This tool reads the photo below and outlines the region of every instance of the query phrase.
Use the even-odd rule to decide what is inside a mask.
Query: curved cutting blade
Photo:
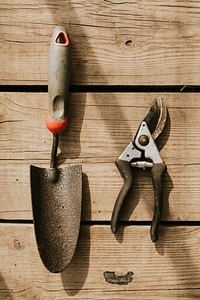
[[[37,244],[41,259],[46,268],[51,272],[56,273],[63,271],[70,262],[74,254],[79,234],[81,214],[82,188],[82,174],[80,165],[74,165],[63,169],[61,168],[56,169],[57,175],[57,181],[52,181],[52,170],[55,171],[55,169],[49,168],[46,169],[33,166],[30,167],[31,175],[31,187],[32,201],[34,225]]]
[[[161,98],[160,96],[159,101],[156,99],[154,100],[148,113],[144,119],[145,120],[142,120],[146,122],[154,140],[158,137],[163,130],[166,122],[167,116],[167,109],[163,101],[162,96]]]

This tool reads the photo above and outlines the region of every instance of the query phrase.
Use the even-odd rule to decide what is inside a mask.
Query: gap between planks
[[[182,227],[182,226],[186,227],[190,227],[194,226],[196,227],[200,226],[200,221],[161,221],[160,224],[160,226],[167,227]],[[138,226],[149,226],[151,225],[151,221],[120,221],[119,223],[119,227]],[[82,220],[81,223],[81,225],[92,226],[110,226],[111,222],[110,221],[106,221],[96,220],[86,221]],[[33,224],[33,220],[18,219],[14,220],[4,219],[0,219],[0,224]]]
[[[125,93],[131,92],[132,93],[145,93],[143,92],[150,93],[177,93],[181,92],[188,93],[200,93],[200,86],[188,85],[157,85],[159,86],[153,85],[71,85],[68,92],[79,93],[85,92],[96,93],[114,93],[118,92]],[[48,85],[29,85],[31,86],[25,85],[0,85],[0,92],[19,92],[40,93],[44,93],[48,92]]]

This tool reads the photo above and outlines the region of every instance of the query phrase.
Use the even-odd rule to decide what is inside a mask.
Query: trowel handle
[[[53,133],[59,133],[63,131],[67,127],[68,123],[67,107],[69,86],[70,68],[70,45],[68,35],[66,30],[64,26],[56,26],[53,32],[50,47],[49,53],[48,74],[48,111],[46,119],[46,125],[49,130]]]

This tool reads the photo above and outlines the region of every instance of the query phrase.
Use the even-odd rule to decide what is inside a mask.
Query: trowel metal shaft
[[[56,168],[57,158],[57,153],[59,138],[59,134],[55,134],[54,132],[53,137],[53,141],[51,155],[50,168]]]

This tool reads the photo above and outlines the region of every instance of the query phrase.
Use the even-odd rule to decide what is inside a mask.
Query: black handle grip
[[[165,163],[164,162],[162,163],[154,164],[151,170],[152,175],[152,179],[154,190],[155,203],[154,210],[154,214],[150,232],[151,234],[151,238],[153,242],[156,242],[158,239],[159,224],[161,220],[162,216],[163,206],[163,186],[162,181],[163,175],[167,168],[166,167]]]
[[[115,162],[116,165],[124,181],[124,183],[119,193],[116,201],[114,207],[111,220],[111,229],[113,233],[115,233],[117,229],[118,222],[120,211],[127,194],[131,187],[133,179],[132,173],[132,169],[129,161],[123,161],[119,159],[118,158]]]

